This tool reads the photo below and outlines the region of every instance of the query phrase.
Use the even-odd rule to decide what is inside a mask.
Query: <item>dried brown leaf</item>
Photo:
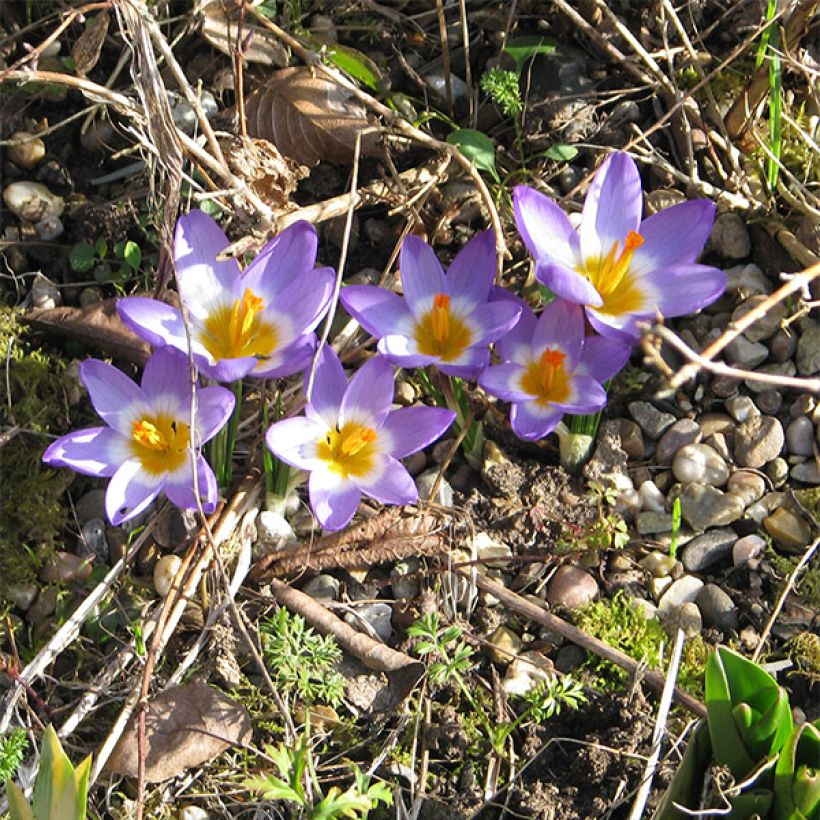
[[[202,0],[199,9],[202,19],[202,35],[214,48],[232,57],[238,50],[240,3],[232,0]],[[288,62],[288,51],[264,28],[256,24],[246,15],[241,30],[243,59],[247,62],[276,67],[285,67]]]
[[[91,23],[76,41],[71,52],[77,74],[82,77],[86,76],[96,65],[99,60],[109,26],[109,14],[105,11],[100,11]]]
[[[150,354],[150,346],[126,326],[119,317],[115,310],[116,299],[109,299],[84,308],[68,307],[59,307],[48,309],[34,309],[23,315],[24,320],[36,329],[81,342],[85,346],[108,353],[114,357],[141,365],[146,362]]]
[[[266,140],[246,137],[234,137],[220,143],[226,158],[232,172],[246,181],[256,195],[277,210],[282,210],[290,206],[290,194],[295,190],[299,180],[306,176],[308,170],[291,159],[284,157],[275,146]]]
[[[190,768],[206,763],[234,744],[248,742],[252,734],[251,719],[246,709],[222,693],[198,680],[164,691],[150,701],[145,718],[145,778],[147,782],[162,782],[178,775]],[[137,778],[138,764],[137,716],[134,714],[105,766],[108,771]]]
[[[295,67],[275,72],[266,81],[264,85],[253,92],[246,102],[247,127],[250,135],[270,141],[284,154],[309,167],[322,160],[337,163],[351,162],[354,154],[357,135],[361,133],[361,150],[363,155],[377,156],[381,154],[379,143],[379,129],[369,121],[364,106],[344,88],[307,68]]]

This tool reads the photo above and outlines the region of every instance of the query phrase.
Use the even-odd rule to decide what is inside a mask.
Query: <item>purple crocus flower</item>
[[[365,363],[348,382],[340,360],[329,346],[322,349],[317,365],[311,398],[305,408],[305,416],[289,418],[272,425],[266,436],[267,445],[276,456],[293,467],[310,472],[309,493],[312,509],[322,527],[328,530],[340,530],[348,524],[357,510],[363,493],[385,504],[411,504],[418,499],[417,489],[411,476],[398,460],[418,451],[440,437],[453,421],[456,415],[448,409],[419,406],[391,410],[394,392],[393,369],[384,357],[378,356]]]
[[[173,504],[184,509],[196,508],[190,442],[191,396],[188,356],[169,346],[156,351],[146,363],[140,387],[114,366],[91,358],[80,365],[79,374],[95,409],[106,425],[75,431],[56,440],[44,452],[43,461],[54,467],[68,467],[85,475],[110,478],[105,498],[106,513],[113,526],[139,515],[162,492]],[[218,487],[213,471],[199,452],[199,447],[214,436],[228,420],[235,403],[234,395],[225,387],[211,386],[196,390],[195,430],[197,482],[205,513],[214,512],[218,499]]]
[[[600,333],[610,336],[638,337],[637,322],[653,318],[658,312],[667,318],[691,313],[714,302],[726,288],[726,277],[722,270],[694,263],[709,236],[714,219],[715,206],[708,200],[694,200],[675,205],[641,221],[643,199],[640,177],[634,161],[625,153],[612,153],[600,167],[585,199],[580,228],[577,232],[564,212],[546,196],[524,185],[514,190],[514,210],[517,227],[536,264],[536,277],[558,296],[584,306],[591,325]]]
[[[478,378],[479,385],[488,392],[512,404],[511,423],[514,432],[520,439],[533,440],[543,438],[554,430],[565,413],[579,415],[596,412],[606,404],[607,395],[601,384],[620,370],[629,358],[631,346],[600,336],[585,336],[584,314],[580,306],[558,298],[546,306],[538,319],[528,305],[512,295],[505,297],[521,304],[521,317],[514,329],[496,343],[495,348],[504,363],[487,368]]]
[[[409,368],[433,365],[448,375],[469,378],[475,377],[489,362],[488,344],[501,336],[516,323],[519,308],[508,302],[488,303],[495,270],[495,249],[493,232],[485,231],[471,239],[454,259],[446,276],[432,248],[418,237],[408,236],[401,247],[400,267],[404,298],[388,290],[372,286],[348,286],[341,293],[342,304],[367,332],[379,339],[378,351],[399,367]]]
[[[335,279],[330,269],[314,269],[317,247],[316,230],[307,222],[297,222],[272,239],[242,273],[235,259],[217,260],[217,256],[230,242],[216,222],[198,209],[178,219],[175,237],[175,260],[180,293],[191,319],[191,351],[201,372],[217,381],[232,382],[249,375],[267,378],[286,376],[302,370],[310,363],[317,343],[313,331],[328,309]],[[117,309],[124,322],[142,338],[156,346],[169,345],[186,352],[189,346],[180,309],[145,297],[130,297],[119,300]]]

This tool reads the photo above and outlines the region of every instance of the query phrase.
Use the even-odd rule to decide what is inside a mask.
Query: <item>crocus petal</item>
[[[236,400],[234,394],[226,388],[218,386],[210,386],[198,389],[197,398],[196,424],[199,436],[198,445],[208,441],[226,424],[234,409]]]
[[[171,345],[181,350],[187,350],[188,345],[182,315],[178,309],[153,299],[142,297],[128,297],[118,300],[116,306],[117,312],[124,323],[141,338],[156,347]]]
[[[489,349],[485,346],[479,347],[470,347],[466,349],[457,357],[446,363],[439,361],[436,366],[442,373],[464,379],[473,379],[489,365]]]
[[[317,344],[316,336],[312,331],[297,338],[295,342],[267,357],[259,359],[250,375],[259,378],[281,378],[304,371],[311,364]]]
[[[557,297],[545,307],[535,326],[532,338],[532,349],[535,357],[539,358],[544,350],[556,348],[567,356],[565,367],[569,370],[574,370],[580,360],[584,341],[585,331],[584,315],[581,306]]]
[[[352,477],[351,481],[365,494],[383,503],[400,505],[411,504],[418,500],[418,491],[414,481],[406,469],[396,459],[380,453],[375,459],[374,467],[366,476]]]
[[[215,361],[197,359],[198,367],[204,375],[216,381],[228,383],[237,381],[250,373],[259,361],[254,357],[244,357],[229,359],[220,359]]]
[[[455,412],[444,408],[420,406],[414,406],[394,410],[389,413],[379,433],[379,437],[384,443],[384,450],[397,459],[402,459],[424,448],[437,439],[449,428],[455,419]]]
[[[563,412],[551,406],[545,410],[539,407],[536,402],[529,402],[512,404],[511,413],[511,426],[516,436],[526,441],[534,441],[545,437],[553,431],[563,417]]]
[[[448,294],[466,308],[472,308],[487,302],[494,278],[496,265],[495,236],[493,230],[486,230],[476,235],[461,249],[452,262],[447,272]]]
[[[516,363],[506,363],[489,367],[478,376],[478,384],[487,392],[504,401],[515,402],[524,402],[530,400],[531,396],[522,390],[521,385],[522,376],[526,373],[525,368]]]
[[[309,277],[315,262],[317,250],[317,237],[315,229],[310,223],[301,220],[288,227],[268,242],[242,274],[242,286],[249,288],[267,301],[275,301],[278,294],[296,278]]]
[[[361,492],[355,485],[332,472],[327,470],[316,470],[310,474],[309,483],[309,494],[311,507],[317,519],[323,528],[330,531],[339,530],[345,527],[353,517],[361,501]]]
[[[653,286],[658,295],[657,307],[664,317],[676,317],[691,313],[709,305],[721,296],[726,288],[727,278],[724,272],[716,268],[695,264],[672,266],[654,271],[645,277],[645,281]]]
[[[394,393],[394,375],[392,366],[383,356],[377,356],[369,360],[356,371],[349,383],[341,402],[339,421],[342,426],[349,422],[354,421],[378,430],[385,421],[393,401]]]
[[[163,492],[174,505],[182,509],[195,509],[197,505],[194,489],[193,474],[190,464],[190,460],[186,459],[185,465],[174,476],[169,476],[164,485]],[[206,460],[201,455],[197,461],[197,483],[203,510],[206,514],[214,511],[219,499],[218,485],[212,469]]]
[[[297,469],[309,471],[325,469],[325,464],[316,454],[316,443],[327,434],[327,428],[307,417],[301,416],[286,419],[273,424],[266,433],[266,444],[276,457]]]
[[[588,376],[576,373],[571,376],[570,383],[571,393],[565,402],[555,402],[554,406],[562,411],[577,414],[584,414],[596,412],[606,405],[608,395],[600,383]]]
[[[112,365],[96,359],[88,359],[80,364],[79,371],[80,378],[87,389],[92,403],[99,416],[112,428],[127,437],[131,435],[134,421],[137,421],[146,408],[146,398],[144,392],[129,378],[121,371]]]
[[[181,296],[192,316],[202,319],[226,302],[233,301],[230,297],[238,280],[240,272],[236,259],[217,261],[216,256],[228,246],[229,240],[216,222],[202,211],[195,209],[178,220],[174,240],[177,277]]]
[[[141,386],[154,412],[175,417],[186,417],[190,415],[190,410],[192,391],[188,358],[185,354],[173,347],[163,347],[154,352],[145,365]]]
[[[496,340],[514,327],[520,316],[520,306],[514,302],[504,300],[480,305],[469,316],[465,318],[473,331],[474,336],[471,342],[473,346],[485,345]]]
[[[579,233],[583,258],[588,259],[607,254],[615,242],[622,242],[630,231],[637,231],[640,224],[643,204],[643,196],[640,176],[633,160],[624,152],[617,152],[610,155],[598,170],[586,196]]]
[[[145,510],[161,491],[164,481],[164,474],[154,475],[145,472],[138,458],[132,458],[124,462],[115,472],[108,485],[105,498],[106,514],[112,525],[116,526],[138,515]]]
[[[403,243],[400,256],[400,266],[402,287],[409,306],[414,315],[419,319],[429,308],[436,293],[448,293],[444,273],[433,249],[417,236],[407,236]]]
[[[623,369],[632,354],[632,344],[623,344],[603,336],[587,336],[584,340],[584,351],[579,365],[576,372],[585,374],[602,383],[609,380]]]
[[[403,368],[423,367],[438,362],[437,357],[419,353],[415,340],[408,336],[396,335],[383,336],[377,346],[378,351],[393,364]]]
[[[56,440],[48,447],[43,455],[43,461],[53,467],[67,467],[85,475],[97,477],[111,477],[121,463],[130,456],[126,439],[108,427],[97,427],[74,431]]]
[[[639,323],[649,321],[653,318],[650,314],[643,314],[635,315],[631,314],[615,315],[601,313],[587,306],[586,313],[590,324],[596,332],[607,338],[625,345],[634,345],[640,335]]]
[[[536,278],[559,297],[568,301],[583,305],[599,306],[603,305],[603,299],[593,285],[586,277],[574,270],[554,264],[539,264],[536,268]]]
[[[398,295],[384,288],[366,285],[345,287],[341,292],[340,301],[350,315],[357,320],[363,329],[378,339],[390,334],[411,334],[414,321],[406,301]]]
[[[581,362],[576,372],[583,373],[601,383],[609,380],[623,368],[629,360],[633,348],[633,344],[622,344],[610,339],[598,335],[586,337]]]
[[[514,327],[495,342],[495,350],[502,361],[526,365],[531,356],[531,341],[537,319],[532,309],[519,297],[510,294],[510,300],[514,300],[521,309],[521,313]]]
[[[542,193],[528,186],[516,186],[513,194],[515,222],[519,232],[528,250],[535,260],[544,264],[555,263],[561,267],[573,269],[579,260],[579,241],[577,232],[566,215],[559,206]]]
[[[664,209],[643,221],[640,227],[640,233],[644,240],[644,244],[637,248],[633,257],[631,267],[637,272],[649,272],[657,268],[695,262],[709,237],[715,217],[715,206],[711,201],[703,199],[680,203]]]
[[[325,344],[320,351],[310,394],[309,402],[305,409],[308,416],[322,422],[326,428],[334,428],[339,420],[340,408],[347,385],[347,380],[343,366],[338,356],[330,345]],[[307,395],[309,385],[310,373],[306,371],[304,389]]]

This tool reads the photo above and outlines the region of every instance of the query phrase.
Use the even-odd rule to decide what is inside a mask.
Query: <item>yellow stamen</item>
[[[345,478],[365,475],[371,471],[377,450],[374,445],[378,438],[377,431],[354,422],[350,422],[341,427],[329,431],[326,437],[317,444],[318,457],[327,462],[330,469]]]
[[[434,296],[432,307],[415,326],[414,336],[421,354],[439,357],[443,361],[450,361],[458,357],[472,343],[472,333],[462,319],[450,311],[450,296],[441,292]]]
[[[546,349],[538,360],[532,360],[521,379],[520,385],[522,390],[535,398],[538,404],[545,407],[552,402],[564,402],[569,398],[571,391],[569,377],[564,366],[566,354],[556,349]]]
[[[265,305],[264,299],[253,292],[250,288],[246,288],[242,296],[231,305],[220,308],[211,313],[205,321],[201,339],[202,344],[215,359],[269,356],[277,348],[278,340],[276,330],[273,326],[265,322],[261,315]]]
[[[133,423],[131,438],[131,453],[140,460],[143,469],[154,475],[177,471],[184,462],[189,439],[189,426],[163,414],[152,418],[143,418]]]
[[[630,268],[635,251],[644,244],[644,238],[634,231],[629,231],[623,242],[623,246],[619,254],[618,249],[619,242],[615,242],[605,257],[588,259],[580,272],[586,276],[602,297],[604,304],[595,309],[605,314],[620,315],[639,312],[646,309],[644,294],[638,285],[635,277]]]

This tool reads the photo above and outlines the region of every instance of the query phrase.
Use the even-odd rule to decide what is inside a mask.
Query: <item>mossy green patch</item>
[[[40,457],[49,440],[43,434],[63,434],[70,424],[65,387],[66,363],[62,358],[49,355],[31,344],[15,310],[0,307],[0,351],[3,363],[3,376],[0,380],[0,430],[7,437],[0,453],[2,460],[2,509],[0,513],[0,596],[9,584],[27,581],[34,575],[40,559],[34,553],[44,545],[49,546],[67,524],[68,513],[60,498],[66,486],[65,475],[44,466]]]
[[[803,569],[797,578],[794,589],[806,606],[816,610],[820,609],[820,567],[815,560]],[[793,572],[800,560],[800,556],[788,556],[779,554],[769,547],[765,554],[766,560],[772,567],[783,585]]]
[[[577,616],[577,625],[586,632],[652,669],[662,671],[666,669],[671,642],[661,622],[656,618],[647,618],[643,611],[632,605],[628,597],[619,591],[612,599],[594,602],[579,612]],[[709,648],[699,635],[686,641],[680,665],[678,685],[695,697],[703,697],[703,676]],[[628,673],[620,667],[595,655],[590,655],[581,669],[587,676],[587,682],[594,687],[606,691],[622,689],[630,679]]]
[[[808,631],[797,634],[787,642],[785,649],[795,666],[795,674],[803,675],[812,683],[820,683],[820,635]]]

